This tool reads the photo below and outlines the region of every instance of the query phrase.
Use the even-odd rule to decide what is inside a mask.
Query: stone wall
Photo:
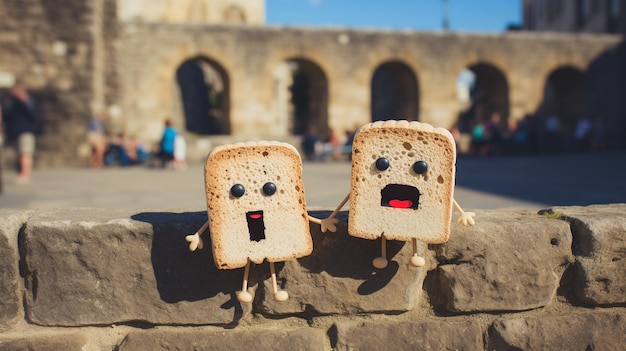
[[[181,213],[134,210],[77,209],[53,211],[0,210],[0,350],[126,350],[213,349],[368,350],[551,350],[624,350],[626,346],[626,204],[579,207],[558,207],[536,213],[525,209],[477,210],[477,225],[465,228],[453,221],[450,241],[443,245],[418,246],[428,263],[423,269],[410,267],[411,244],[388,241],[389,266],[381,270],[372,269],[371,260],[379,254],[380,242],[353,238],[346,233],[347,212],[341,212],[338,232],[323,235],[316,224],[311,225],[315,251],[310,256],[277,264],[279,283],[291,296],[283,303],[273,301],[267,263],[252,266],[249,286],[255,300],[250,305],[237,302],[235,292],[240,289],[243,269],[218,270],[213,263],[209,233],[203,234],[207,248],[194,252],[188,251],[184,236],[197,230],[206,220],[206,212]],[[326,217],[330,211],[310,211],[313,216]]]
[[[455,94],[458,74],[464,69],[478,63],[490,65],[503,74],[507,83],[510,117],[517,119],[536,111],[542,103],[544,87],[550,74],[560,67],[573,67],[584,72],[596,57],[618,45],[621,38],[617,36],[572,35],[514,32],[498,35],[451,33],[429,33],[374,30],[172,25],[148,23],[126,23],[121,25],[117,61],[123,126],[130,134],[139,133],[152,140],[159,139],[164,119],[169,116],[179,126],[185,126],[175,72],[186,61],[198,57],[208,59],[225,71],[229,84],[231,137],[238,138],[270,137],[283,139],[289,132],[277,113],[280,109],[275,77],[276,70],[287,61],[297,59],[312,63],[322,71],[328,85],[328,104],[321,108],[327,111],[328,125],[340,133],[371,121],[371,84],[376,69],[387,62],[402,62],[416,76],[418,88],[419,121],[450,129],[457,119],[460,107]]]
[[[556,68],[572,67],[584,72],[593,65],[594,76],[589,87],[590,114],[604,118],[608,146],[624,148],[625,107],[622,98],[625,84],[623,38],[616,35],[563,34],[512,32],[499,35],[452,33],[429,33],[341,28],[292,28],[244,25],[214,25],[128,22],[118,19],[117,0],[2,0],[0,4],[0,78],[13,77],[24,81],[39,102],[43,113],[43,133],[39,138],[35,166],[86,165],[85,127],[91,114],[103,108],[110,112],[110,132],[136,135],[149,146],[159,139],[165,118],[172,118],[178,128],[185,126],[176,71],[186,61],[200,58],[217,66],[226,76],[229,135],[214,138],[189,134],[188,153],[190,161],[202,161],[212,146],[235,140],[263,138],[289,141],[293,137],[288,127],[288,96],[277,82],[277,71],[291,60],[300,60],[318,68],[327,84],[327,95],[314,102],[322,123],[340,133],[370,121],[372,80],[377,68],[388,62],[398,62],[406,66],[416,76],[418,120],[444,127],[451,127],[458,117],[460,106],[456,98],[456,79],[461,70],[476,64],[485,64],[502,74],[506,81],[508,94],[507,116],[519,118],[541,107],[545,82]],[[4,162],[12,165],[15,155],[8,155]],[[0,95],[6,93],[7,86],[2,86]]]
[[[85,127],[91,113],[93,68],[93,47],[92,26],[94,22],[93,1],[73,0],[53,0],[49,1],[29,0],[5,0],[0,3],[0,72],[11,75],[24,83],[38,103],[41,113],[43,131],[38,140],[37,166],[56,166],[64,164],[76,164],[78,146],[85,141]],[[0,96],[7,92],[4,86],[0,91]]]

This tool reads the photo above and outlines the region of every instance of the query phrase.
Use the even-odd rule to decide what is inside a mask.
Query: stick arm
[[[474,225],[475,223],[474,216],[475,218],[475,213],[473,212],[467,212],[463,210],[456,200],[453,199],[453,205],[456,210],[460,213],[460,218],[459,216],[458,222],[464,225]]]
[[[325,219],[320,219],[313,217],[309,215],[308,220],[313,223],[320,224],[322,232],[326,232],[328,229],[332,232],[336,232],[336,224],[339,221],[335,217],[343,207],[349,199],[350,195],[348,194],[331,214],[330,216]]]
[[[197,248],[202,249],[203,247],[203,241],[201,237],[201,236],[206,230],[209,227],[210,223],[210,219],[209,218],[203,225],[196,233],[189,235],[185,236],[185,240],[190,243],[189,246],[189,250],[194,252]]]

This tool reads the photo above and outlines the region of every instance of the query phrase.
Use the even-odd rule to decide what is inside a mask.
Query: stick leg
[[[410,261],[411,265],[415,266],[416,267],[421,267],[425,265],[425,259],[417,254],[417,239],[414,238],[412,239],[413,255]]]
[[[245,267],[243,281],[242,286],[242,290],[238,293],[237,294],[237,300],[243,303],[249,303],[252,301],[252,297],[250,293],[247,291],[248,287],[248,280],[250,265],[250,260],[248,260]]]
[[[274,297],[275,300],[280,302],[285,301],[288,299],[288,294],[287,292],[283,290],[279,291],[277,285],[277,280],[274,266],[274,262],[269,262],[271,275],[273,289]]]
[[[373,260],[373,266],[378,269],[382,269],[386,267],[388,263],[387,259],[386,258],[386,238],[383,234],[381,237],[382,242],[381,243],[381,257],[378,257]]]

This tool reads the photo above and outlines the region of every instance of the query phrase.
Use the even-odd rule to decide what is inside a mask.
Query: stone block
[[[433,245],[439,262],[438,272],[439,286],[444,296],[445,309],[451,312],[470,313],[475,312],[518,311],[532,309],[548,305],[559,287],[561,276],[566,266],[572,261],[571,248],[571,236],[568,225],[558,220],[543,217],[527,210],[514,209],[476,211],[476,225],[466,227],[454,222],[452,227],[450,240],[445,244]]]
[[[315,351],[327,349],[327,343],[324,331],[318,329],[308,328],[294,329],[286,328],[276,329],[218,330],[204,327],[196,328],[167,328],[152,330],[132,332],[127,335],[117,350],[122,351],[166,350],[276,350]]]
[[[551,208],[548,212],[561,215],[560,218],[570,223],[573,239],[573,250],[576,260],[574,267],[575,283],[571,284],[577,297],[584,303],[594,305],[626,304],[626,204],[611,204],[609,205],[595,205],[583,207],[576,206]]]
[[[484,330],[477,323],[467,319],[456,317],[444,318],[438,318],[418,321],[396,320],[385,319],[360,321],[337,322],[331,330],[331,343],[335,350],[359,350],[363,351],[372,350],[478,350],[484,350],[483,339]]]
[[[36,213],[28,222],[25,229],[26,297],[26,314],[32,323],[48,326],[106,325],[115,323],[134,322],[156,324],[226,324],[237,320],[242,314],[241,306],[237,303],[234,293],[239,287],[240,273],[218,270],[214,265],[210,248],[190,253],[184,236],[199,229],[206,220],[205,212],[179,213],[140,212],[129,210],[73,209]]]
[[[615,312],[601,312],[587,311],[583,313],[575,313],[556,316],[549,316],[545,315],[539,316],[505,319],[494,323],[490,331],[489,344],[488,350],[518,350],[522,351],[541,350],[568,350],[572,351],[603,350],[626,350],[626,314]]]
[[[21,313],[22,297],[19,270],[18,234],[20,230],[24,225],[31,211],[9,210],[0,210],[0,245],[0,325],[9,324],[19,318]]]
[[[15,338],[0,339],[0,350],[15,351],[28,351],[32,350],[43,351],[57,351],[61,350],[66,351],[80,351],[99,350],[96,346],[90,344],[88,338],[83,333],[47,333],[46,335],[34,336],[32,335]]]
[[[295,260],[287,261],[278,272],[282,287],[291,295],[288,301],[276,302],[273,298],[271,282],[268,278],[263,281],[260,297],[257,289],[258,309],[264,313],[273,315],[305,313],[315,315],[369,313],[394,313],[410,311],[416,304],[420,296],[427,267],[413,268],[409,262],[412,255],[412,246],[410,242],[387,241],[388,266],[383,269],[375,269],[372,265],[372,260],[381,255],[381,240],[367,240],[347,235],[347,212],[342,212],[337,216],[340,221],[337,232],[321,233],[319,224],[311,224],[314,250],[311,255]],[[325,218],[331,213],[327,211],[309,212],[314,217]],[[427,246],[419,243],[418,250],[424,256]],[[264,267],[266,271],[270,268]]]

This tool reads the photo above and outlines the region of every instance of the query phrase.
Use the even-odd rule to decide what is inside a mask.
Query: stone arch
[[[396,119],[419,120],[419,88],[417,76],[409,65],[399,60],[392,60],[380,64],[374,71],[372,77],[370,90],[371,96],[371,104],[370,109],[372,121],[391,119]]]
[[[572,135],[579,120],[586,116],[585,115],[587,105],[586,96],[586,73],[581,69],[572,65],[563,65],[553,69],[546,78],[543,91],[543,99],[539,108],[536,113],[541,120],[545,119],[553,115],[558,118],[561,133],[568,135]]]
[[[468,88],[469,100],[464,103],[461,100],[461,110],[459,114],[458,127],[461,133],[468,132],[474,125],[489,121],[496,112],[500,118],[501,127],[506,127],[509,116],[510,106],[509,85],[505,75],[502,70],[493,64],[481,61],[467,66],[460,74],[466,74],[468,71],[473,76],[473,80]]]
[[[287,107],[289,117],[287,123],[287,128],[295,135],[303,135],[310,127],[314,127],[319,134],[323,136],[328,132],[328,100],[329,94],[327,74],[324,71],[318,64],[309,59],[301,57],[294,57],[285,60],[288,70],[289,77],[286,78],[290,81],[287,85],[289,95],[288,100],[289,106]]]
[[[176,81],[178,85],[186,130],[195,134],[205,135],[230,134],[230,83],[228,75],[225,69],[215,61],[206,57],[200,56],[186,60],[177,67],[176,74]]]

